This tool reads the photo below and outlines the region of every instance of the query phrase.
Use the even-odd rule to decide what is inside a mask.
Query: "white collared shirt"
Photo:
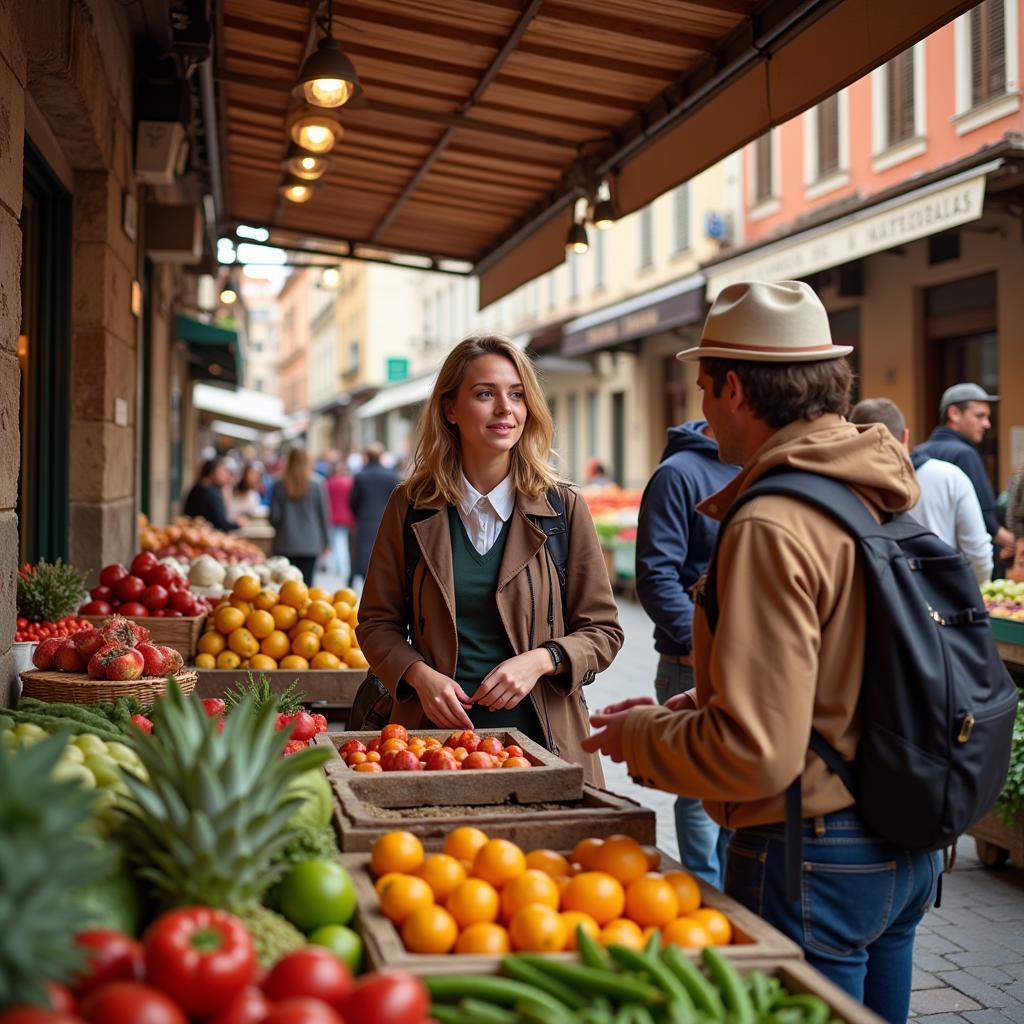
[[[505,522],[511,517],[515,504],[515,496],[511,476],[507,476],[486,495],[480,494],[462,474],[463,497],[458,507],[458,514],[467,532],[467,536],[479,554],[485,555],[496,541]]]

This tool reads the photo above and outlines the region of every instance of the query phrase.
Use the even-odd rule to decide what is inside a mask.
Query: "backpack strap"
[[[561,601],[563,621],[563,633],[567,631],[567,569],[569,546],[569,532],[564,497],[560,488],[556,486],[546,491],[546,496],[555,514],[551,516],[529,514],[530,521],[546,534],[546,546],[555,568],[558,579]]]

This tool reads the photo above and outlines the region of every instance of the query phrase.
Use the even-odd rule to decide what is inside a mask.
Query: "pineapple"
[[[71,780],[56,780],[51,775],[68,739],[60,734],[15,751],[0,743],[0,1010],[18,1004],[47,1005],[43,978],[67,982],[82,963],[81,951],[73,947],[73,936],[90,922],[88,912],[66,899],[71,890],[108,878],[115,863],[114,852],[90,839],[80,827],[91,818],[94,794]]]
[[[249,697],[241,701],[218,734],[218,720],[208,716],[198,699],[184,696],[174,682],[154,710],[155,729],[151,735],[139,733],[130,740],[148,774],[148,784],[126,777],[131,796],[126,805],[126,841],[139,868],[138,877],[149,885],[161,905],[201,904],[231,910],[248,923],[264,964],[303,942],[301,934],[280,917],[260,905],[260,899],[276,876],[272,858],[292,839],[293,829],[287,823],[302,801],[286,793],[290,780],[325,761],[328,753],[312,749],[284,758],[280,757],[288,735],[275,729],[276,706],[270,702],[254,715]]]

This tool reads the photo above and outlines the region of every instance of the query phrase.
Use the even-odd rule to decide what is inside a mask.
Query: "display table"
[[[246,540],[260,548],[266,554],[271,554],[275,530],[266,519],[254,519],[234,532],[233,537]]]
[[[283,692],[294,681],[302,692],[306,703],[323,703],[339,709],[349,709],[359,685],[366,676],[366,669],[345,669],[341,670],[275,670],[258,673],[267,677],[273,692]],[[198,670],[198,680],[195,691],[200,698],[222,697],[227,690],[247,681],[248,670],[214,670]]]

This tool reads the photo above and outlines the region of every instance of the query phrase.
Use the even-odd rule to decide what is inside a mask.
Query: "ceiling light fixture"
[[[301,108],[293,115],[288,124],[289,135],[298,146],[316,155],[328,154],[342,136],[343,128],[331,115],[323,111],[307,107]]]
[[[606,230],[612,227],[617,219],[617,212],[607,179],[601,181],[600,185],[596,193],[592,219],[594,226],[600,230]]]
[[[324,269],[321,276],[321,283],[323,287],[332,290],[338,288],[341,278],[340,269],[332,266]]]
[[[326,34],[319,42],[316,50],[305,59],[291,94],[317,107],[326,108],[339,108],[363,91],[353,62],[346,56],[333,36],[333,0],[328,0],[328,11],[326,19],[317,19]]]
[[[571,227],[566,240],[566,250],[578,254],[583,254],[587,252],[589,247],[589,243],[588,236],[585,224],[579,221],[574,221]]]
[[[312,196],[314,189],[314,185],[308,181],[290,174],[286,174],[279,187],[280,194],[290,201],[296,203],[303,203],[308,201]]]
[[[222,305],[232,305],[237,301],[238,297],[237,291],[229,283],[221,290],[219,298]]]
[[[288,172],[304,180],[311,181],[319,179],[325,172],[328,166],[328,161],[326,157],[304,149],[294,142],[290,145],[283,164]]]

